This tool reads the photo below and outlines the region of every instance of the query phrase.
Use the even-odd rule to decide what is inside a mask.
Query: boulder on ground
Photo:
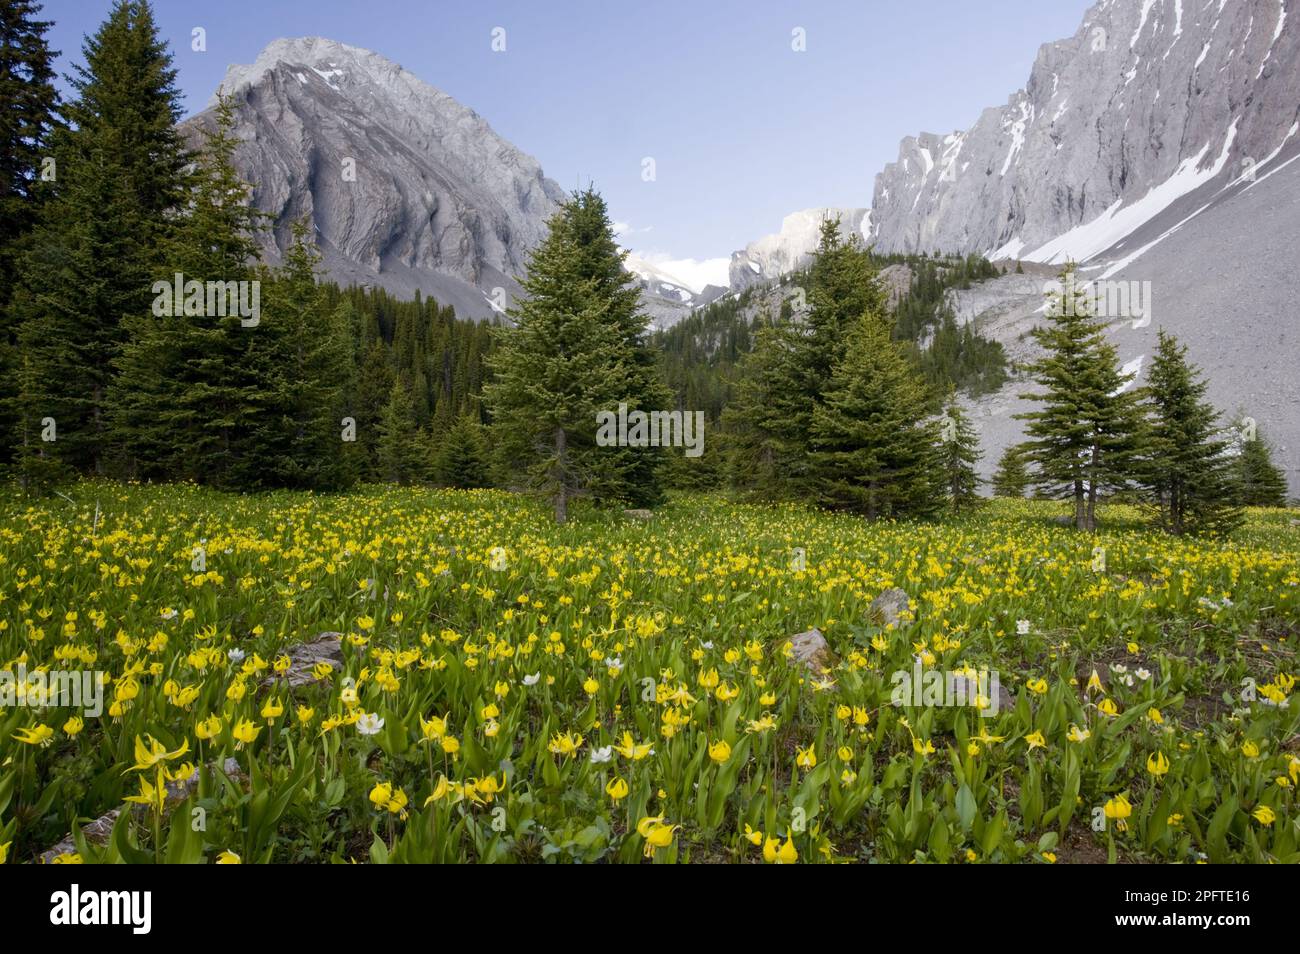
[[[953,690],[970,704],[974,704],[982,690],[996,694],[996,700],[990,697],[985,700],[986,704],[980,708],[988,711],[990,716],[1004,710],[1008,710],[1015,707],[1015,697],[998,680],[995,685],[990,685],[994,681],[985,677],[982,684],[979,676],[969,677],[961,673],[955,673],[953,677]]]
[[[817,628],[790,637],[792,660],[817,673],[834,666],[834,657],[824,636]]]
[[[870,605],[869,612],[872,622],[882,626],[900,626],[911,622],[911,607],[909,595],[900,588],[895,587],[884,591],[875,598]]]
[[[90,844],[101,845],[107,842],[124,809],[116,807],[81,827],[82,836]],[[199,787],[199,769],[195,768],[192,774],[187,778],[165,783],[166,789],[164,816],[169,815],[172,809],[191,795]],[[70,832],[59,842],[41,854],[39,860],[43,864],[51,864],[59,856],[76,854],[77,850],[73,836]],[[225,775],[239,784],[243,784],[247,777],[234,757],[224,759],[221,767]],[[143,805],[136,804],[131,806],[138,820],[149,818],[149,809]],[[217,767],[214,761],[209,768]]]
[[[281,678],[289,687],[296,687],[308,684],[315,680],[313,670],[319,662],[328,662],[336,669],[341,669],[343,665],[341,644],[342,634],[335,632],[326,632],[320,634],[310,641],[296,646],[289,650],[290,668],[281,676],[273,676],[267,679],[264,684],[268,685]]]

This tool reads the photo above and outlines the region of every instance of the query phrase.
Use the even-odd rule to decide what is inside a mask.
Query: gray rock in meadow
[[[316,681],[312,669],[321,662],[326,662],[332,665],[336,671],[342,669],[344,663],[341,645],[342,633],[326,632],[320,634],[311,641],[294,646],[288,650],[290,666],[283,676],[274,675],[265,680],[264,685],[269,685],[281,680],[290,687],[297,687]]]
[[[993,693],[992,679],[988,679],[982,684],[979,677],[968,677],[961,673],[955,673],[952,677],[954,690],[970,703],[977,699],[982,689]],[[996,711],[989,712],[990,716],[1015,707],[1015,698],[1006,687],[1002,685],[999,678],[996,688]],[[993,701],[990,695],[989,701],[991,709]]]
[[[124,808],[114,808],[81,827],[81,832],[87,843],[94,845],[104,845],[109,839]],[[190,777],[165,783],[166,793],[163,812],[164,816],[169,815],[176,805],[182,802],[198,789],[200,778],[199,769],[195,768]],[[39,856],[39,863],[50,864],[60,855],[70,855],[78,852],[73,834],[69,833]],[[241,785],[248,779],[235,757],[227,757],[221,765],[222,772],[233,781]],[[150,808],[134,803],[128,806],[138,820],[143,821],[149,817]],[[214,771],[217,763],[211,762],[208,770]]]
[[[833,656],[826,640],[817,628],[790,637],[793,662],[804,666],[815,673],[831,667],[833,663]]]
[[[877,596],[869,606],[869,615],[873,621],[882,626],[895,625],[900,625],[904,626],[910,623],[911,605],[908,593],[897,587],[886,590]],[[905,613],[908,618],[903,620]]]

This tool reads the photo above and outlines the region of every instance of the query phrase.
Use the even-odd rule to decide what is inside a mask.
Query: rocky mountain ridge
[[[1042,46],[1024,88],[1015,92],[1003,107],[987,108],[971,128],[942,135],[925,133],[903,139],[898,158],[877,175],[872,206],[871,239],[881,252],[945,251],[1048,262],[1089,259],[1107,250],[1180,199],[1211,182],[1220,186],[1238,176],[1258,174],[1300,143],[1300,99],[1295,94],[1300,76],[1300,24],[1285,0],[1101,0],[1088,11],[1074,36]]]
[[[544,175],[537,161],[497,135],[482,117],[377,53],[319,37],[275,40],[249,65],[230,67],[220,89],[235,102],[236,167],[253,188],[253,203],[272,217],[265,252],[274,262],[289,241],[294,221],[310,220],[329,275],[337,281],[376,284],[403,295],[419,290],[472,316],[489,315],[515,291],[529,251],[545,236],[545,222],[565,196],[562,189]],[[214,123],[213,105],[182,126],[191,136]]]

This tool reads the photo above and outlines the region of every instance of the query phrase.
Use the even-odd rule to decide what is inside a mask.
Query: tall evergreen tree
[[[1036,468],[1035,483],[1054,495],[1073,500],[1076,528],[1091,531],[1096,529],[1096,504],[1100,491],[1124,488],[1133,472],[1140,431],[1140,415],[1135,391],[1127,390],[1128,379],[1122,374],[1114,347],[1104,339],[1104,325],[1094,318],[1087,292],[1076,285],[1074,265],[1070,264],[1061,272],[1062,291],[1051,293],[1047,325],[1033,329],[1032,335],[1047,353],[1029,367],[1043,391],[1023,397],[1042,402],[1041,409],[1016,415],[1028,421],[1026,454]]]
[[[863,314],[848,334],[847,351],[835,368],[824,401],[816,406],[812,423],[813,483],[819,503],[861,512],[870,519],[885,516],[929,514],[937,507],[940,491],[939,471],[933,448],[937,434],[925,419],[926,389],[897,342],[892,342],[883,324],[871,314]]]
[[[391,366],[382,340],[374,340],[365,353],[359,370],[355,405],[353,416],[357,425],[357,442],[361,451],[361,478],[369,480],[380,479],[377,441],[382,410],[390,398],[397,376]]]
[[[733,471],[743,478],[743,484],[761,496],[790,496],[815,491],[811,437],[816,410],[825,400],[836,368],[844,359],[849,338],[864,315],[886,328],[884,300],[869,253],[855,240],[844,241],[837,218],[822,222],[819,244],[807,276],[804,311],[783,307],[783,316],[758,335],[754,352],[741,366],[735,406],[727,410],[726,421],[737,437]]]
[[[523,284],[527,296],[509,314],[515,326],[499,328],[490,367],[496,377],[484,392],[501,458],[524,470],[529,486],[551,499],[558,524],[567,521],[569,501],[577,494],[589,493],[598,498],[621,497],[635,502],[648,494],[644,465],[635,464],[635,455],[650,450],[597,447],[596,413],[616,410],[620,401],[647,411],[642,365],[630,329],[629,302],[612,233],[598,197],[591,191],[574,195],[550,221],[548,238],[533,252]],[[619,272],[607,267],[610,248]],[[594,229],[597,219],[605,222],[603,229]]]
[[[166,292],[179,273],[185,281],[235,283],[231,288],[244,288],[249,305],[255,289],[260,303],[261,274],[253,267],[259,252],[254,236],[263,218],[248,202],[249,189],[235,171],[232,103],[224,98],[218,104],[215,128],[207,131],[205,147],[197,158],[194,193],[165,248],[165,262],[150,276],[159,297],[128,320],[129,341],[114,364],[120,370],[112,391],[114,430],[123,449],[123,470],[132,475],[167,479],[186,478],[227,487],[253,487],[269,481],[267,464],[256,443],[269,428],[277,368],[271,323],[233,313],[210,314],[206,295],[178,301]]]
[[[706,421],[703,434],[703,451],[699,457],[689,457],[682,453],[670,453],[665,471],[665,481],[671,488],[696,491],[715,490],[723,486],[726,456],[719,446],[723,439],[719,427]]]
[[[19,399],[23,420],[19,437],[28,454],[50,455],[84,472],[104,472],[110,449],[109,395],[114,363],[126,339],[123,317],[145,312],[153,295],[150,290],[187,184],[187,157],[174,127],[182,112],[170,55],[158,34],[151,8],[145,0],[118,0],[108,18],[82,48],[86,61],[70,79],[75,95],[65,111],[72,128],[57,131],[52,142],[58,177],[21,267],[23,278],[14,295],[29,390]],[[40,448],[34,436],[47,416],[57,421],[58,439]]]
[[[756,332],[754,349],[740,364],[734,399],[723,409],[722,421],[727,433],[728,466],[733,484],[755,499],[773,500],[792,495],[791,467],[806,458],[806,434],[796,432],[785,423],[802,412],[807,401],[792,376],[793,353],[798,346],[797,332],[789,322],[765,325]],[[806,470],[806,463],[800,463],[801,472]]]
[[[488,475],[488,455],[484,430],[476,414],[468,413],[459,417],[442,442],[438,452],[436,472],[439,482],[454,488],[467,489],[489,486]]]
[[[1147,401],[1148,422],[1141,481],[1159,505],[1162,525],[1173,534],[1228,532],[1241,522],[1241,513],[1232,505],[1232,462],[1227,453],[1228,443],[1217,436],[1221,430],[1218,413],[1204,398],[1207,386],[1198,368],[1187,364],[1186,347],[1160,329],[1158,344],[1143,393]]]
[[[399,379],[394,382],[388,401],[381,414],[378,428],[377,451],[380,477],[385,481],[408,484],[422,479],[428,471],[427,446],[416,425],[414,407],[409,387]]]
[[[591,282],[591,293],[604,304],[604,320],[617,329],[624,358],[623,398],[630,408],[646,412],[669,409],[673,397],[659,374],[656,354],[648,345],[648,320],[640,305],[640,290],[622,264],[625,254],[618,246],[605,200],[590,187],[574,196],[562,219],[577,252],[569,281]],[[636,507],[652,506],[662,501],[661,472],[665,455],[656,448],[603,448],[609,459],[599,478],[592,474],[592,491],[604,497],[623,500]]]
[[[46,171],[57,174],[57,166],[51,169],[44,160],[51,157],[51,139],[58,123],[59,97],[54,85],[53,59],[57,54],[49,49],[45,36],[52,22],[35,19],[43,5],[29,0],[9,0],[0,7],[0,307],[8,303],[12,286],[17,242],[35,226],[39,209],[50,190],[44,187],[49,181]]]
[[[954,396],[950,396],[940,423],[940,440],[937,457],[947,498],[954,511],[970,505],[976,500],[979,481],[975,466],[981,457],[978,436],[973,426]]]
[[[17,383],[22,370],[17,355],[18,324],[12,304],[17,265],[23,244],[35,226],[44,201],[53,192],[49,176],[57,174],[57,166],[48,166],[47,160],[53,158],[51,140],[58,121],[59,98],[54,83],[53,59],[57,54],[50,50],[44,36],[52,23],[36,19],[42,6],[29,0],[9,0],[0,6],[0,463],[9,461],[17,443]]]
[[[354,348],[346,310],[330,309],[316,281],[320,255],[309,242],[308,226],[300,221],[293,229],[294,240],[269,288],[267,314],[268,330],[275,346],[268,365],[268,419],[265,432],[257,436],[259,454],[268,462],[268,478],[277,485],[332,490],[347,484],[356,476],[355,445],[341,440],[342,423],[355,382]]]
[[[1287,505],[1287,482],[1284,474],[1272,461],[1272,446],[1258,429],[1252,428],[1251,432],[1239,438],[1237,442],[1238,455],[1234,463],[1235,502],[1243,506],[1282,507]]]
[[[1000,458],[998,467],[992,479],[992,489],[995,496],[1023,498],[1030,484],[1030,478],[1026,465],[1026,453],[1023,445],[1015,444],[1007,447]]]
[[[885,321],[885,299],[868,252],[854,235],[847,242],[841,234],[839,217],[828,217],[821,223],[818,247],[809,270],[807,346],[802,355],[803,370],[813,384],[813,394],[819,386],[824,389],[847,349],[846,340],[865,313]]]

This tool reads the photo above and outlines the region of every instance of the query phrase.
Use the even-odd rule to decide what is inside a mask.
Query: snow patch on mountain
[[[1211,147],[1208,142],[1196,155],[1184,160],[1172,176],[1137,200],[1126,205],[1119,199],[1095,219],[1077,227],[1036,249],[1018,257],[1045,263],[1058,263],[1067,260],[1084,261],[1109,248],[1163,211],[1178,199],[1217,177],[1226,165],[1237,130],[1237,122],[1233,121],[1219,154],[1212,164],[1202,170],[1201,163]]]

